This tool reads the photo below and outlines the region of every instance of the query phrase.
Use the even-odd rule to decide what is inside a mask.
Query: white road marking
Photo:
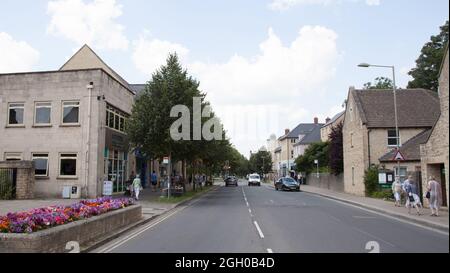
[[[252,214],[252,210],[250,208],[248,209],[250,214]]]
[[[267,251],[269,253],[274,253],[272,249],[268,248]]]
[[[353,218],[358,219],[376,219],[376,217],[370,216],[352,216]]]
[[[255,225],[259,234],[259,235],[261,238],[262,240],[264,237],[264,235],[261,230],[257,222],[258,221],[254,221],[254,225]]]
[[[364,231],[360,229],[353,227],[351,228],[361,233],[371,237],[377,240],[385,243],[391,246],[392,247],[396,247],[396,246],[389,242],[385,241],[385,240],[370,233]]]

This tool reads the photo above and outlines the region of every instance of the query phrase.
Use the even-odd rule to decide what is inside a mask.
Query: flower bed
[[[27,212],[13,213],[9,213],[5,216],[0,216],[0,233],[32,233],[38,231],[65,224],[103,214],[112,211],[124,208],[133,205],[134,203],[133,199],[113,199],[109,197],[88,200],[84,200],[69,206],[55,206],[32,210]]]

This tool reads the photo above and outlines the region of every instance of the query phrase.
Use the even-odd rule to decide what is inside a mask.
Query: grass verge
[[[202,189],[202,190],[197,189],[197,191],[192,191],[186,192],[183,196],[177,197],[169,197],[171,198],[164,197],[162,196],[157,199],[157,202],[161,203],[165,203],[174,204],[193,198],[200,195],[204,193],[213,187],[214,186],[204,186]]]

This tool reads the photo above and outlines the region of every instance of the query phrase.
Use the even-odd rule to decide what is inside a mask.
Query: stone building
[[[439,83],[439,88],[438,92],[440,100],[440,108],[441,114],[438,121],[435,124],[429,137],[421,148],[421,166],[423,187],[425,187],[430,176],[434,176],[437,181],[441,183],[443,196],[443,204],[448,207],[449,193],[449,176],[448,172],[449,168],[449,53],[448,46],[441,68]]]
[[[125,120],[129,117],[135,97],[135,93],[127,82],[102,61],[88,46],[84,46],[59,70],[53,71],[5,74],[0,74],[0,161],[17,160],[35,161],[35,197],[61,197],[63,186],[75,186],[79,188],[82,197],[95,197],[102,194],[104,180],[114,181],[113,188],[117,193],[123,191],[125,181],[135,165],[135,154],[131,151],[124,129]]]
[[[326,121],[325,125],[323,125],[320,131],[320,135],[322,142],[326,142],[330,140],[329,137],[329,136],[332,131],[332,129],[342,122],[343,122],[344,118],[345,111],[343,111],[337,114],[332,118],[331,119],[327,118]]]
[[[399,137],[396,137],[393,90],[356,90],[350,87],[344,116],[343,135],[344,170],[344,187],[346,192],[358,195],[364,195],[365,191],[363,179],[365,171],[371,166],[382,163],[386,169],[394,170],[396,174],[405,179],[408,172],[415,171],[419,165],[417,160],[410,162],[406,159],[397,169],[396,161],[379,162],[379,160],[397,147],[397,141],[403,146],[413,138],[432,128],[439,116],[439,100],[436,93],[428,90],[420,89],[403,89],[397,90]]]
[[[288,129],[285,130],[285,134],[278,139],[279,146],[275,149],[275,157],[278,164],[277,170],[279,176],[285,176],[289,174],[294,175],[295,159],[299,156],[303,154],[305,149],[313,142],[320,142],[320,129],[323,125],[318,122],[318,118],[314,118],[314,123],[302,123],[295,127],[292,131]]]

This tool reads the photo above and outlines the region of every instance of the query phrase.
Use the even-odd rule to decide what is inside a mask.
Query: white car
[[[256,185],[257,186],[261,186],[261,180],[259,174],[251,174],[250,176],[249,174],[248,182],[248,186]]]

